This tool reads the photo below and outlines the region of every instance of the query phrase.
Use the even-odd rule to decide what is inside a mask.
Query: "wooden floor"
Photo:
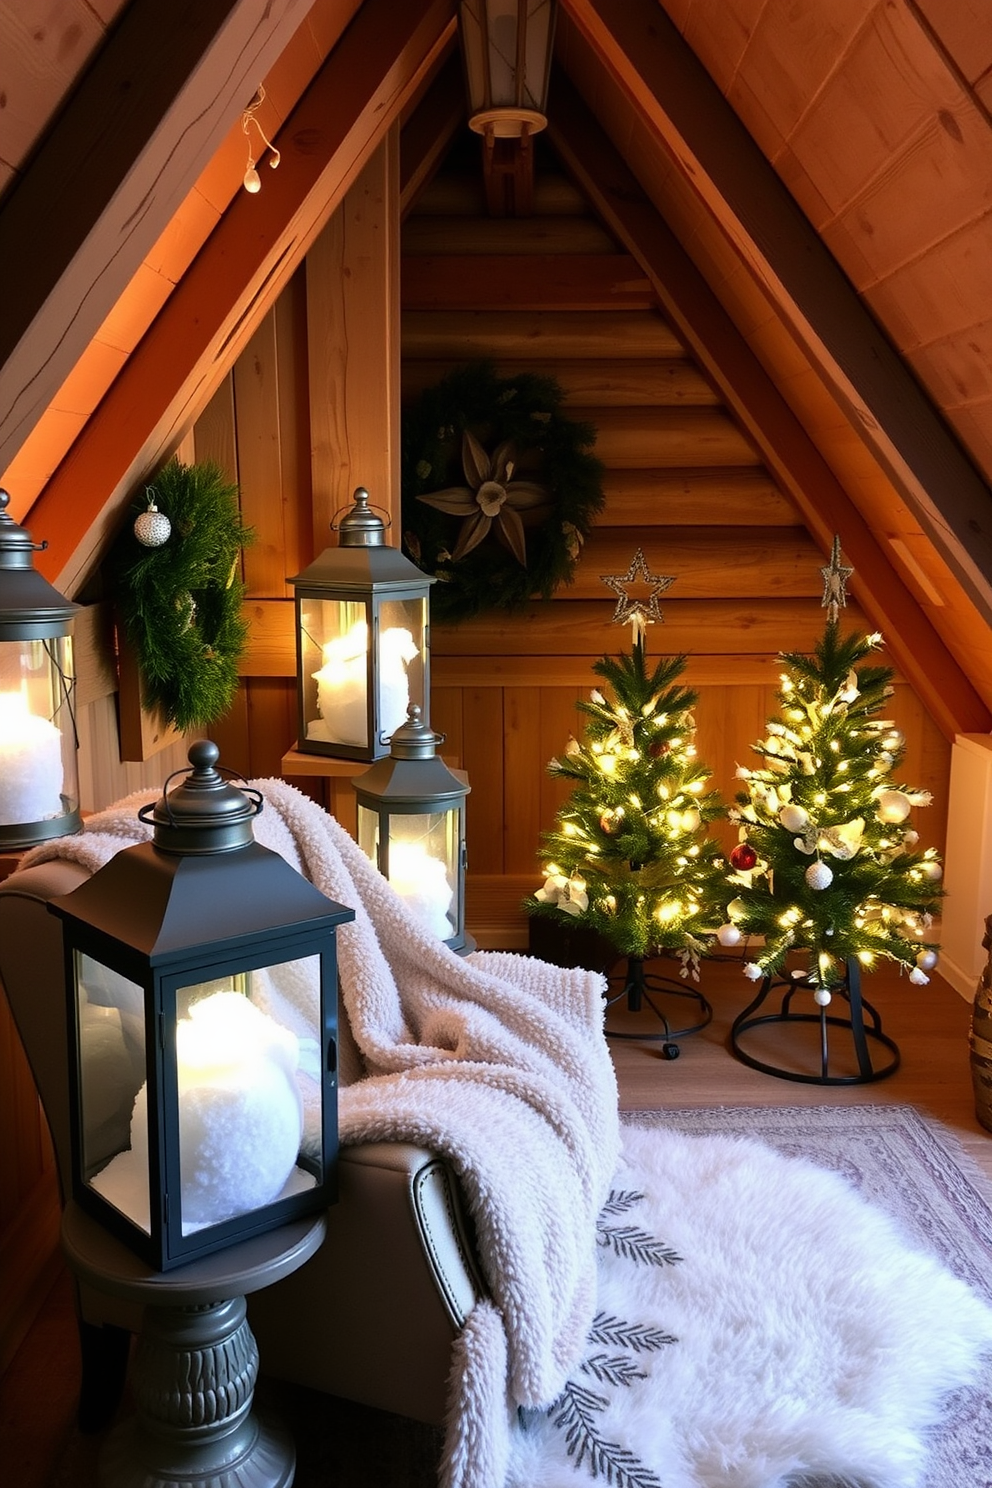
[[[678,1058],[665,1058],[660,1042],[612,1039],[623,1109],[883,1103],[909,1103],[952,1128],[988,1176],[992,1179],[992,1137],[976,1120],[970,1073],[968,1038],[970,1005],[936,976],[928,987],[918,989],[885,968],[868,979],[864,990],[881,1017],[883,1030],[898,1044],[902,1063],[895,1073],[877,1083],[835,1087],[793,1082],[759,1073],[734,1058],[726,1049],[730,1024],[755,991],[736,965],[709,965],[705,966],[703,987],[714,1008],[710,1025],[680,1041]],[[73,1423],[79,1376],[69,1284],[63,1273],[35,1325],[0,1384],[0,1449],[5,1472],[13,1471],[18,1488],[54,1488],[53,1472]],[[623,997],[610,1014],[609,1025],[626,1032],[638,1026],[655,1033],[662,1026],[649,1014],[631,1015]],[[785,1061],[796,1055],[801,1028],[775,1029],[778,1047],[770,1059]],[[674,1028],[695,1021],[695,1008],[685,999],[663,1000]],[[75,1482],[60,1481],[57,1488],[89,1488],[95,1481],[96,1443],[89,1470]]]

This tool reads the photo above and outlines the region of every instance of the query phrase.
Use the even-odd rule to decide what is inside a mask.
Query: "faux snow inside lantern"
[[[122,850],[77,889],[49,905],[63,923],[70,1022],[70,1087],[73,1128],[73,1197],[154,1268],[163,1271],[325,1206],[334,1196],[337,1131],[336,1084],[337,991],[336,928],[355,912],[329,900],[283,859],[255,841],[252,822],[263,806],[258,791],[238,788],[219,771],[217,745],[202,740],[189,748],[190,770],[177,786],[137,814],[153,827],[153,840]]]
[[[30,535],[8,515],[9,494],[0,490],[0,851],[19,851],[49,839],[75,833],[80,827],[76,731],[74,713],[74,680],[71,628],[78,606],[64,598],[33,567],[33,554],[47,545],[32,543]]]
[[[354,493],[354,505],[338,523],[339,546],[328,548],[306,569],[291,579],[296,595],[298,723],[298,748],[301,752],[362,761],[376,760],[388,754],[390,736],[406,719],[411,702],[425,711],[429,690],[428,591],[433,581],[397,550],[385,545],[385,523],[369,505],[369,492],[361,486]]]
[[[475,942],[464,931],[464,896],[466,862],[464,805],[470,789],[465,773],[452,771],[436,754],[436,746],[444,740],[422,721],[419,708],[411,703],[408,720],[393,734],[389,757],[376,763],[354,782],[357,805],[357,831],[359,846],[388,880],[415,917],[458,953],[475,950]]]

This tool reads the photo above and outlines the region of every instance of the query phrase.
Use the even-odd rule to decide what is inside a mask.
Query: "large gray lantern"
[[[358,487],[353,506],[338,524],[339,546],[326,549],[310,566],[290,580],[296,591],[298,718],[298,750],[304,753],[368,762],[387,755],[390,736],[406,719],[408,706],[415,703],[426,715],[429,692],[429,588],[433,581],[397,550],[384,545],[385,524],[370,506],[368,490]]]
[[[34,568],[32,555],[48,545],[32,543],[30,535],[7,514],[8,492],[0,490],[0,852],[19,851],[49,839],[75,833],[80,827],[71,624],[79,607],[62,596]]]
[[[73,1197],[156,1270],[164,1271],[323,1207],[334,1197],[337,1141],[336,1077],[337,1005],[336,928],[355,913],[325,897],[282,858],[255,841],[252,822],[263,806],[259,792],[234,786],[217,770],[218,747],[202,740],[189,748],[190,769],[180,784],[137,814],[154,828],[152,841],[125,848],[70,894],[49,904],[63,924],[69,1006]]]
[[[451,770],[436,754],[436,746],[444,740],[421,721],[419,707],[411,704],[408,721],[392,735],[390,755],[354,781],[357,804],[357,833],[359,845],[420,921],[457,952],[474,950],[475,942],[466,934],[464,920],[466,860],[465,831],[465,800],[470,790],[465,773]]]

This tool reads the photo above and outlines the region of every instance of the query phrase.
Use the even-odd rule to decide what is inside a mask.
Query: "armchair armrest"
[[[296,1274],[249,1298],[249,1319],[259,1345],[262,1372],[424,1421],[440,1424],[444,1416],[452,1343],[483,1289],[455,1174],[435,1153],[409,1144],[380,1142],[342,1148],[339,1164],[339,1200],[328,1209],[328,1235],[322,1247]]]

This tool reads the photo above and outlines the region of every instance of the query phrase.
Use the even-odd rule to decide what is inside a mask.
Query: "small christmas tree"
[[[750,935],[764,936],[765,946],[744,972],[755,981],[778,973],[791,950],[809,955],[808,978],[820,1003],[830,1002],[830,988],[844,982],[849,957],[869,968],[882,956],[909,968],[911,982],[924,984],[937,960],[937,945],[927,938],[943,872],[936,849],[917,850],[918,836],[908,822],[912,808],[930,805],[931,795],[891,778],[904,753],[904,737],[891,718],[878,717],[892,691],[890,668],[860,664],[882,642],[879,634],[842,636],[838,619],[851,569],[841,567],[839,541],[835,537],[830,564],[823,569],[828,620],[813,657],[784,653],[779,719],[769,721],[765,739],[752,747],[763,763],[759,769],[738,768],[745,786],[729,816],[739,822],[739,842],[730,853],[731,883],[739,889],[717,938],[729,946]]]
[[[555,828],[542,834],[546,882],[525,904],[529,913],[561,920],[564,915],[604,936],[622,956],[642,959],[660,950],[674,951],[682,960],[682,975],[698,975],[698,959],[718,924],[724,887],[724,864],[717,859],[718,846],[705,835],[708,823],[723,813],[717,794],[706,789],[710,773],[695,759],[693,707],[697,695],[677,683],[686,657],[663,658],[649,667],[644,642],[644,621],[659,617],[656,595],[671,579],[654,580],[639,550],[626,577],[605,580],[614,587],[631,582],[638,573],[655,584],[649,605],[639,605],[623,591],[614,619],[634,621],[633,653],[601,657],[592,670],[608,684],[610,696],[597,689],[576,706],[588,718],[583,741],[570,738],[564,755],[549,762],[550,774],[576,783],[572,795],[557,814]]]

